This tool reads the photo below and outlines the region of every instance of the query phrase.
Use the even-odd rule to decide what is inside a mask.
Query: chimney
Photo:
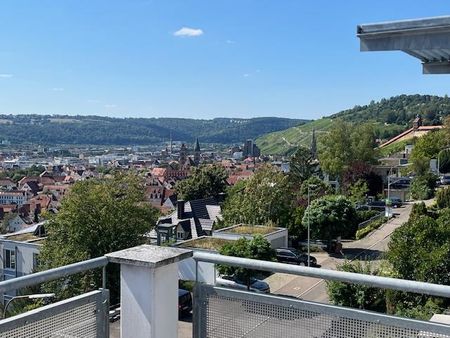
[[[183,219],[184,216],[185,202],[184,200],[178,200],[177,203],[177,218],[179,219]]]

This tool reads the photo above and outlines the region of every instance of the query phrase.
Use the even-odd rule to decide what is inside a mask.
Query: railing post
[[[175,248],[144,245],[116,252],[107,255],[110,261],[121,264],[121,329],[121,338],[177,338],[178,306],[178,267],[176,263],[193,255],[192,251]]]

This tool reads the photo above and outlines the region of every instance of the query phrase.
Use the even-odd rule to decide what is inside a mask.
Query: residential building
[[[37,267],[38,255],[45,235],[44,222],[42,222],[28,227],[16,232],[6,235],[0,236],[0,260],[2,264],[0,271],[0,276],[1,280],[7,280],[33,273]],[[12,297],[16,295],[16,291],[14,290],[4,294],[0,294],[0,302],[3,304]]]
[[[20,206],[21,205],[25,203],[28,199],[28,193],[25,191],[0,191],[0,204],[4,205],[5,204],[15,204]]]
[[[161,217],[157,223],[157,233],[163,228],[169,232],[166,237],[170,237],[168,238],[159,238],[159,243],[163,242],[167,239],[169,240],[174,239],[180,241],[205,235],[211,235],[215,224],[221,219],[221,207],[215,198],[208,198],[189,201],[178,200],[174,211],[170,215]]]

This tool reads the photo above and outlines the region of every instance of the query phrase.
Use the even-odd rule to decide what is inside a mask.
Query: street
[[[393,231],[407,221],[413,205],[405,205],[394,210],[395,217],[361,240],[343,242],[343,256],[332,257],[325,253],[313,253],[322,269],[330,269],[335,270],[337,265],[341,264],[346,260],[364,259],[377,260],[387,249],[388,242]],[[265,279],[271,287],[272,293],[288,295],[293,296],[307,300],[328,303],[328,298],[326,291],[326,284],[324,280],[309,277],[288,275],[284,274],[275,274]]]

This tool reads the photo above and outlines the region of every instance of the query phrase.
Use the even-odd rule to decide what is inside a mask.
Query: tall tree
[[[228,174],[222,166],[218,165],[205,165],[198,168],[195,168],[190,177],[177,183],[175,187],[177,193],[182,199],[189,200],[201,199],[211,197],[218,197],[220,194],[225,192],[227,185],[226,179],[228,178]]]
[[[320,239],[327,239],[330,245],[332,239],[339,236],[346,237],[353,237],[357,229],[357,218],[356,211],[351,201],[343,196],[324,196],[324,197],[314,200],[306,210],[302,223],[306,225],[309,221],[311,225],[311,233],[313,238]]]
[[[319,158],[321,167],[326,173],[337,176],[341,176],[343,172],[352,162],[360,161],[372,164],[375,160],[375,134],[372,126],[368,124],[359,125],[355,125],[345,122],[340,119],[336,119],[329,133],[321,138],[321,145],[319,153]]]
[[[146,239],[145,234],[149,232],[155,224],[157,217],[157,210],[144,202],[144,191],[141,179],[137,176],[132,174],[118,174],[111,179],[78,181],[72,188],[69,194],[63,199],[60,211],[55,217],[50,219],[46,225],[48,236],[41,250],[39,261],[39,268],[43,270],[101,256],[111,252],[124,249],[145,243]],[[93,284],[96,288],[101,286],[101,278],[100,273],[91,271],[62,281],[51,282],[48,288],[57,293],[57,298],[64,298],[91,289]],[[117,300],[117,292],[119,285],[118,267],[114,265],[108,265],[108,285],[111,291],[112,300]]]
[[[264,224],[271,222],[279,225],[285,227],[292,221],[291,217],[294,201],[294,196],[289,182],[289,178],[273,166],[267,165],[261,168],[238,188],[233,189],[225,201],[223,208],[223,216],[225,224],[247,223],[248,224]]]
[[[304,147],[300,146],[291,158],[290,161],[290,168],[289,175],[292,182],[298,187],[303,182],[309,178],[318,171],[318,164],[313,155],[312,151]]]

